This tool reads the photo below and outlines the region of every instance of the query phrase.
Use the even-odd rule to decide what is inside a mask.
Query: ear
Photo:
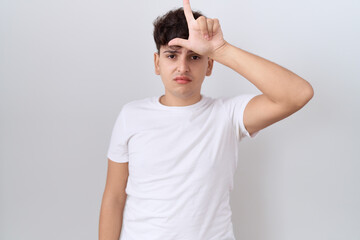
[[[210,76],[212,72],[214,60],[208,57],[208,65],[206,73],[206,76]]]
[[[156,75],[160,75],[159,59],[160,56],[159,55],[156,51],[154,54],[154,59],[155,73]]]

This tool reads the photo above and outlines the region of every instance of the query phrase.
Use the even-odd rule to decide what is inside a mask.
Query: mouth
[[[188,83],[192,81],[191,79],[185,76],[177,76],[179,77],[175,77],[174,79],[177,83],[184,84]]]

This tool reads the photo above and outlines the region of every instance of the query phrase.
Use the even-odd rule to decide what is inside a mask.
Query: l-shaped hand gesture
[[[223,38],[223,34],[218,19],[212,19],[201,16],[196,19],[194,17],[190,5],[189,0],[183,0],[184,13],[188,24],[189,36],[188,40],[180,38],[175,38],[168,42],[169,46],[175,45],[183,47],[191,50],[201,55],[210,56],[216,52],[219,49],[227,43]]]

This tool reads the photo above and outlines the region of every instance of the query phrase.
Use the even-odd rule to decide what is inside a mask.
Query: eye
[[[175,55],[173,54],[169,55],[168,54],[167,58],[174,59],[175,57]]]
[[[200,56],[195,55],[190,57],[194,60],[199,60],[200,58]]]

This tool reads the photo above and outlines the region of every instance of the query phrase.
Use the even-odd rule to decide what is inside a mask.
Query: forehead
[[[177,45],[168,46],[170,45],[164,45],[160,47],[160,52],[179,52],[192,53],[196,53],[191,50]]]

